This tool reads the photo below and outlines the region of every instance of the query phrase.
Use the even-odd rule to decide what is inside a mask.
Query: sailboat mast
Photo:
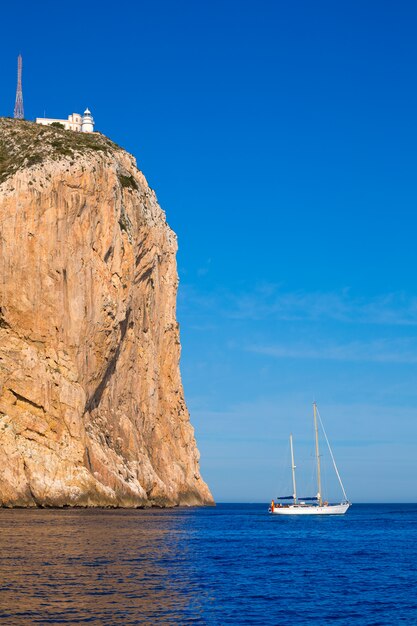
[[[315,437],[316,460],[317,462],[317,475],[318,493],[317,495],[319,503],[319,506],[322,506],[322,500],[321,477],[321,467],[320,463],[319,442],[318,432],[317,411],[317,407],[314,401],[313,406],[314,419]]]
[[[293,491],[294,504],[298,503],[297,502],[296,479],[295,476],[295,471],[296,467],[294,462],[294,458],[293,443],[292,434],[290,434],[290,441],[291,455],[292,471]]]

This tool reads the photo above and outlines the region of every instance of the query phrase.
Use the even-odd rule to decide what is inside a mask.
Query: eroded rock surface
[[[176,236],[168,226],[154,194],[136,165],[133,157],[100,135],[88,136],[16,120],[0,119],[0,504],[4,506],[136,506],[213,503],[210,491],[200,476],[198,451],[184,398],[179,369],[180,342],[176,313]]]

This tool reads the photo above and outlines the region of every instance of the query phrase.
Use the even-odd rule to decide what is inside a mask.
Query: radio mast
[[[23,97],[22,90],[22,57],[20,53],[18,57],[17,79],[17,83],[16,98],[14,112],[14,118],[20,119],[24,119]]]

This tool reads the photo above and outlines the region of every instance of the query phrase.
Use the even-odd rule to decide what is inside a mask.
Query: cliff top
[[[101,152],[105,154],[110,154],[117,150],[122,150],[119,146],[103,135],[98,133],[91,134],[87,133],[79,133],[52,126],[43,126],[29,121],[7,118],[0,118],[0,184],[19,170],[37,164],[41,163],[45,160],[60,160],[64,157],[71,159],[76,159],[82,154],[94,152]]]

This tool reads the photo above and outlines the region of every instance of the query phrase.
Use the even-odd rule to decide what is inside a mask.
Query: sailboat
[[[286,515],[344,515],[351,505],[348,499],[334,458],[333,453],[321,420],[316,403],[314,401],[313,408],[315,439],[315,451],[317,470],[317,486],[318,490],[317,495],[313,497],[299,498],[297,494],[293,441],[291,433],[290,438],[291,461],[293,492],[291,496],[278,497],[278,504],[273,499],[269,508],[269,512],[273,514]],[[340,504],[331,504],[324,500],[322,496],[321,471],[321,467],[319,445],[319,438],[318,419],[319,419],[330,454],[337,477],[343,493],[344,499]],[[294,500],[289,504],[282,504],[280,500]]]

